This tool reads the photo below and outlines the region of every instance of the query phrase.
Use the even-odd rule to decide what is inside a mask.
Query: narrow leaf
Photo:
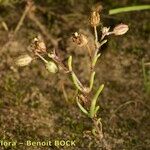
[[[69,72],[70,71],[72,71],[72,56],[69,56],[68,61]]]
[[[76,103],[77,101],[77,104],[80,109],[84,114],[88,115],[88,112],[79,102],[77,97]]]
[[[93,72],[91,76],[90,83],[90,92],[92,90],[94,82],[95,72]]]
[[[99,54],[95,56],[92,62],[92,67],[94,67],[97,61],[101,54]]]
[[[83,86],[73,71],[71,74],[72,75],[72,79],[77,89],[80,89],[78,90],[83,91]]]
[[[98,106],[96,106],[94,113],[94,117],[96,115],[100,107]]]
[[[94,116],[95,109],[97,100],[104,87],[104,84],[100,85],[100,86],[95,95],[93,99],[92,100],[90,110],[90,117],[93,118]]]

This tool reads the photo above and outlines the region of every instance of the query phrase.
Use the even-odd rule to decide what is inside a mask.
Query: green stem
[[[112,15],[125,12],[138,11],[143,10],[150,9],[150,5],[140,5],[138,6],[123,7],[109,10],[109,15]]]

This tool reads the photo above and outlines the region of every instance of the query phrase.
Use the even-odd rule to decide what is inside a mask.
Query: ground
[[[146,150],[150,149],[150,109],[149,104],[150,92],[144,81],[142,66],[142,59],[146,62],[150,62],[150,50],[149,52],[150,37],[149,11],[141,11],[129,13],[124,13],[112,16],[108,16],[108,10],[116,7],[133,5],[138,4],[147,4],[148,0],[130,2],[129,0],[124,0],[120,2],[113,2],[109,0],[102,3],[103,7],[101,18],[103,25],[112,27],[121,22],[129,25],[129,32],[122,36],[117,37],[113,36],[109,37],[108,42],[101,50],[101,56],[96,68],[96,80],[94,84],[94,91],[100,84],[104,83],[105,87],[98,102],[100,106],[99,115],[102,121],[105,144],[98,140],[93,135],[86,133],[91,129],[92,121],[84,116],[72,99],[74,89],[69,79],[61,73],[53,74],[48,73],[41,61],[33,61],[32,65],[21,68],[17,67],[14,62],[16,58],[21,54],[30,53],[29,45],[34,37],[38,34],[42,34],[49,50],[52,51],[52,42],[51,38],[56,42],[56,46],[61,56],[65,59],[72,53],[74,60],[74,68],[80,79],[87,84],[89,71],[84,65],[88,65],[88,58],[85,49],[77,49],[70,43],[69,39],[72,33],[76,31],[81,31],[92,38],[93,31],[88,22],[88,17],[92,3],[97,1],[83,1],[73,0],[61,2],[61,1],[53,2],[50,0],[44,2],[38,1],[35,5],[40,8],[36,12],[36,16],[44,27],[43,31],[34,20],[27,16],[16,35],[11,36],[25,8],[25,2],[22,1],[7,5],[0,4],[0,21],[6,23],[8,27],[8,32],[4,25],[0,25],[0,59],[1,57],[0,70],[0,140],[23,142],[28,140],[35,141],[43,141],[50,140],[53,142],[56,140],[75,140],[76,146],[66,147],[59,147],[53,146],[49,148],[40,146],[36,147],[19,144],[15,147],[6,147],[0,146],[0,149],[5,150],[9,149],[14,150],[18,149],[22,150],[26,150],[70,149],[81,149],[132,150]],[[65,100],[60,84],[62,80],[66,84],[69,101]],[[145,68],[148,77],[149,66]]]

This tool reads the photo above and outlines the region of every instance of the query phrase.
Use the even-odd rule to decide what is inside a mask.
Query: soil
[[[84,66],[88,65],[88,57],[85,49],[77,48],[72,45],[70,41],[71,34],[76,31],[80,31],[86,34],[89,38],[93,39],[93,31],[88,22],[88,17],[92,4],[96,2],[87,0],[83,1],[75,0],[62,1],[64,2],[47,0],[48,1],[36,1],[35,5],[39,9],[35,11],[36,17],[44,27],[44,31],[39,27],[37,23],[28,16],[26,16],[24,21],[18,32],[14,35],[13,33],[25,8],[25,2],[21,1],[7,5],[0,4],[0,58],[1,58],[0,69],[0,150],[48,150],[52,149],[77,150],[84,150],[88,149],[95,150],[150,150],[150,89],[150,77],[150,66],[146,67],[147,82],[143,79],[142,60],[145,62],[150,62],[150,53],[149,49],[150,39],[150,35],[149,11],[140,11],[129,13],[124,13],[111,16],[108,15],[108,10],[117,7],[141,4],[147,4],[148,0],[138,1],[136,0],[132,2],[128,0],[113,2],[109,0],[102,3],[103,7],[101,18],[104,26],[111,26],[112,28],[117,24],[122,22],[129,25],[129,32],[122,36],[112,36],[108,38],[108,42],[101,50],[101,57],[96,66],[96,80],[94,84],[94,92],[100,84],[104,83],[105,87],[98,102],[100,106],[99,116],[102,120],[104,137],[104,142],[100,141],[90,133],[92,123],[79,109],[76,104],[72,99],[75,90],[70,81],[63,73],[52,74],[48,73],[43,64],[40,60],[34,60],[32,65],[21,68],[15,65],[14,61],[20,54],[31,53],[29,46],[35,36],[42,35],[49,51],[53,49],[55,42],[55,47],[60,56],[65,60],[71,54],[74,58],[73,62],[75,71],[83,83],[87,84],[89,77],[89,70]],[[28,139],[34,142],[41,141],[53,141],[70,140],[75,140],[75,146],[57,147],[55,144],[49,147],[39,146],[28,146],[25,144]],[[18,141],[17,146],[2,146],[2,141]],[[62,80],[65,84],[66,90],[70,101],[65,100],[61,86]],[[5,23],[8,29],[2,24]]]

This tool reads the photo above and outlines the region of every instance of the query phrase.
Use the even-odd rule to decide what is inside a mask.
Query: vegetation
[[[0,1],[0,10],[1,14],[0,21],[0,58],[1,56],[0,72],[0,109],[1,117],[0,122],[1,126],[0,133],[0,149],[18,149],[22,150],[29,149],[92,149],[149,149],[149,142],[148,138],[149,134],[149,114],[150,110],[149,105],[149,56],[148,43],[149,39],[148,10],[118,14],[111,16],[107,15],[108,10],[126,6],[147,5],[145,1],[139,3],[138,0],[133,2],[129,1],[116,2],[108,1],[93,6],[97,1],[86,0],[84,1],[77,0],[55,1],[48,0],[44,1],[23,0],[21,1]],[[121,36],[126,33],[126,36]]]

